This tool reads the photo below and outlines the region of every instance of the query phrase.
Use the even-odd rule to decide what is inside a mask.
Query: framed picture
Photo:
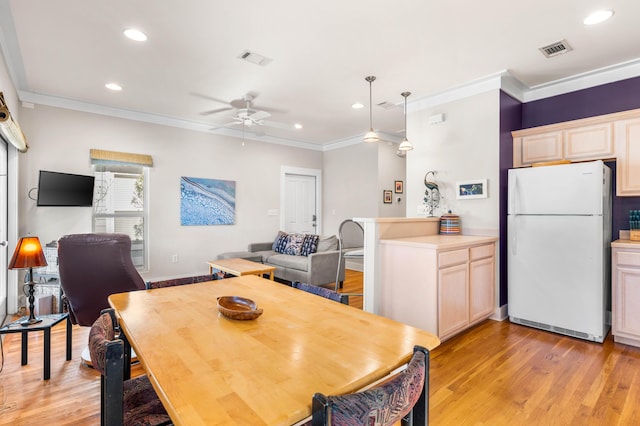
[[[465,181],[456,183],[456,199],[470,199],[487,198],[488,194],[487,179],[475,179],[477,180]]]
[[[397,180],[396,182],[395,180],[395,193],[403,193],[403,181],[401,181]]]
[[[385,204],[389,204],[392,203],[392,198],[393,194],[391,190],[383,190],[383,201]]]

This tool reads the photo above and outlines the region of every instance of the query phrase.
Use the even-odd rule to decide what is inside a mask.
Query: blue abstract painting
[[[231,181],[189,177],[181,177],[180,184],[181,201],[180,208],[181,225],[187,226],[196,225],[226,225],[235,223],[235,191],[236,181]]]

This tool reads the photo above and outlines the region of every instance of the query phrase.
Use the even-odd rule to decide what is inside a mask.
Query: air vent
[[[402,107],[403,106],[399,105],[386,101],[376,104],[378,106],[386,110],[390,110],[398,107]]]
[[[257,65],[264,66],[270,63],[272,59],[267,58],[264,56],[248,50],[244,50],[238,57],[238,58],[252,63]]]
[[[558,55],[566,53],[572,50],[571,46],[569,45],[567,41],[563,39],[563,40],[554,43],[540,48],[538,49],[548,58],[553,57]]]

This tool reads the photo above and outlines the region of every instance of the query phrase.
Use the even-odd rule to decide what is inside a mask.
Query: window
[[[121,233],[130,236],[132,244],[132,260],[138,270],[146,270],[148,262],[148,241],[146,237],[148,233],[147,224],[148,224],[147,197],[148,167],[144,165],[120,161],[98,161],[95,157],[92,149],[92,159],[95,177],[94,199],[92,224],[93,232]]]

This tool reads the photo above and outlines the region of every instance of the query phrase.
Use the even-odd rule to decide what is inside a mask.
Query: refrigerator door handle
[[[513,256],[517,256],[517,228],[518,216],[514,214],[509,222],[508,220],[508,228],[507,233],[508,231],[509,242],[508,246]]]
[[[509,211],[510,211],[513,216],[517,215],[517,213],[515,209],[516,207],[516,197],[518,192],[517,188],[518,182],[517,175],[513,175],[513,178],[510,187],[509,199],[510,207]]]

